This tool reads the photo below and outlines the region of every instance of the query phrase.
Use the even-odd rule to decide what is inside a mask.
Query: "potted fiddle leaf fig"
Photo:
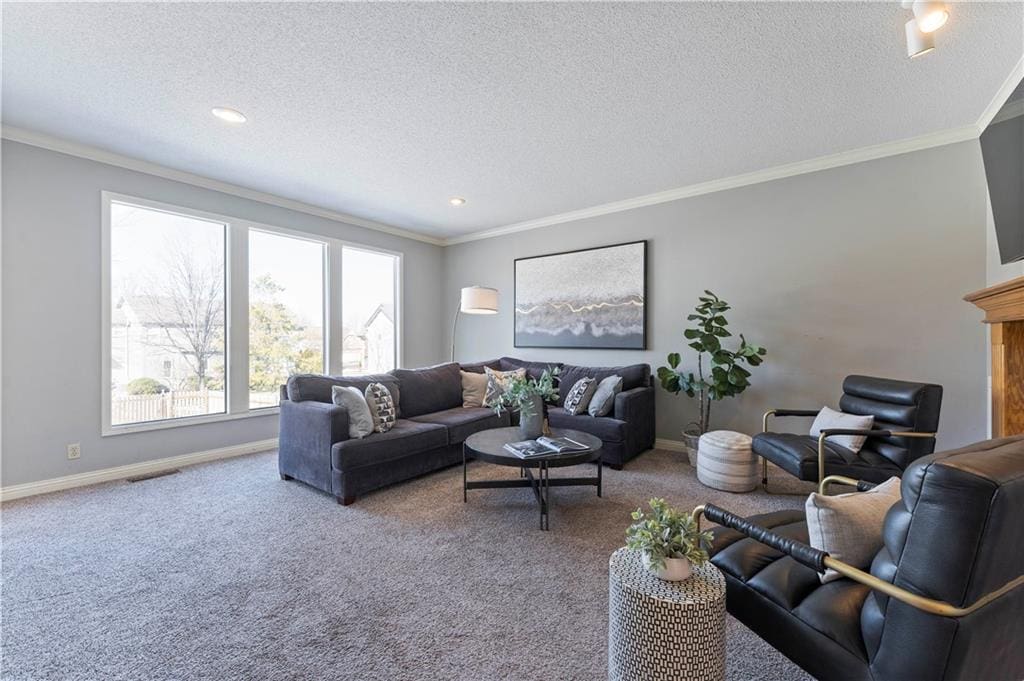
[[[519,412],[520,421],[519,426],[523,439],[535,439],[541,436],[543,428],[545,402],[557,401],[559,394],[556,380],[559,373],[559,367],[551,367],[543,372],[539,379],[533,379],[525,376],[521,378],[511,378],[505,386],[504,390],[492,405],[492,409],[499,415],[507,408]]]
[[[727,349],[721,341],[734,335],[728,329],[729,324],[724,314],[731,306],[709,290],[705,290],[693,312],[686,319],[694,324],[683,331],[689,347],[697,352],[697,373],[680,369],[681,355],[675,351],[667,356],[667,366],[658,367],[657,374],[660,384],[667,391],[674,394],[684,393],[691,398],[698,398],[699,418],[686,426],[683,432],[684,445],[692,465],[696,465],[699,437],[710,429],[711,402],[739,395],[749,386],[750,373],[743,365],[755,367],[761,364],[766,353],[765,348],[748,342],[743,334],[739,334],[740,344],[735,350]]]
[[[645,513],[639,508],[630,515],[635,522],[627,529],[627,547],[641,552],[644,565],[658,578],[668,581],[683,581],[692,574],[692,566],[700,566],[708,560],[712,537],[709,531],[701,532],[692,514],[669,507],[664,499],[653,498],[649,500],[650,513]]]

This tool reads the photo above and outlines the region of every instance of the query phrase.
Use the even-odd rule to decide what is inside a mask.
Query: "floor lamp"
[[[451,361],[455,362],[455,345],[457,324],[461,314],[496,314],[498,310],[498,291],[493,288],[474,286],[461,288],[460,305],[455,314],[453,322],[451,354]]]

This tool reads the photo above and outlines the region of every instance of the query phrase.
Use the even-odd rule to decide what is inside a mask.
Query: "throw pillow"
[[[572,387],[566,396],[563,407],[566,412],[573,415],[578,415],[586,412],[587,408],[597,389],[597,383],[595,379],[590,377],[585,377],[578,380]]]
[[[372,383],[366,387],[365,396],[374,424],[374,431],[382,433],[386,432],[394,427],[396,420],[396,411],[393,398],[389,390],[381,383]]]
[[[809,495],[805,505],[809,542],[813,547],[827,552],[833,557],[864,570],[869,569],[874,557],[883,545],[883,524],[887,511],[901,499],[900,478],[893,477],[869,491],[829,496],[813,493]],[[836,571],[829,569],[819,577],[823,584],[842,577]]]
[[[617,375],[613,375],[605,378],[598,384],[587,409],[590,416],[600,417],[607,416],[613,409],[616,395],[622,391],[623,382],[623,378]]]
[[[831,409],[825,406],[821,410],[811,426],[810,435],[817,438],[822,430],[835,428],[868,430],[872,428],[874,423],[874,416],[863,416],[845,413]],[[834,442],[856,453],[862,448],[866,440],[866,436],[843,435],[830,437],[829,442]]]
[[[483,406],[488,407],[492,407],[496,405],[497,400],[505,391],[510,380],[517,378],[526,378],[526,368],[521,368],[511,371],[500,371],[485,367],[485,371],[487,378],[487,385],[483,402]]]
[[[374,421],[364,395],[356,387],[332,386],[332,400],[334,404],[345,407],[348,413],[349,423],[349,437],[353,439],[360,439],[374,432]]]
[[[488,376],[484,373],[475,373],[460,371],[461,375],[463,402],[463,407],[467,408],[484,406],[484,402],[486,394],[488,382]]]

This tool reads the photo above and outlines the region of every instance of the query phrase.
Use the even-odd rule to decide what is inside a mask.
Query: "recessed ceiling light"
[[[461,197],[453,197],[449,199],[449,203],[453,206],[461,206],[466,203],[466,199]]]
[[[226,122],[237,124],[246,122],[247,118],[243,113],[234,109],[223,107],[214,107],[211,112],[214,116]]]

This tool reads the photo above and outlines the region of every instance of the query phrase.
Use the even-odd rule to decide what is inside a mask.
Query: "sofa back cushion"
[[[466,364],[460,364],[461,370],[468,373],[485,374],[485,368],[500,370],[501,368],[499,359],[485,361]]]
[[[636,364],[620,367],[589,367],[570,365],[563,365],[559,381],[560,387],[559,406],[564,406],[565,397],[571,387],[580,379],[586,377],[594,378],[598,383],[609,376],[621,376],[623,380],[622,391],[648,386],[650,382],[651,371],[649,364]]]
[[[496,367],[502,371],[512,371],[519,368],[525,368],[529,378],[535,379],[539,379],[543,372],[550,368],[557,368],[561,369],[563,365],[559,362],[544,362],[528,361],[510,357],[503,357],[499,360],[500,366]]]
[[[391,393],[396,406],[400,403],[400,385],[398,379],[388,374],[353,376],[328,376],[316,374],[296,374],[289,378],[286,385],[287,398],[292,402],[313,401],[332,403],[332,390],[334,386],[353,387],[363,393],[370,384],[379,382],[385,385]]]
[[[420,369],[396,369],[389,373],[399,380],[401,388],[399,410],[402,417],[411,417],[461,406],[463,401],[460,365],[453,362]]]

